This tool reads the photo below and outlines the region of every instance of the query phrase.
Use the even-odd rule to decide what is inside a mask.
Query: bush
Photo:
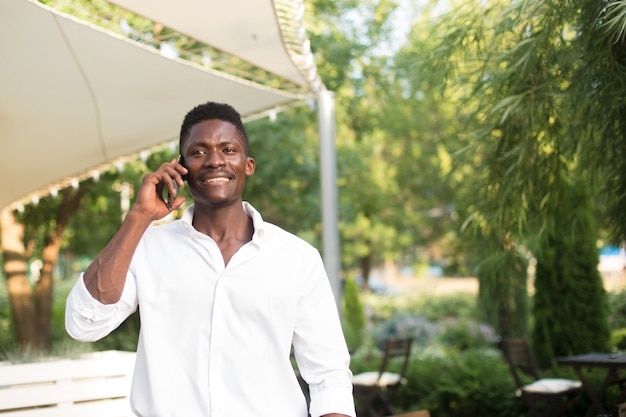
[[[437,352],[427,349],[422,352],[417,352],[416,358],[411,364],[407,377],[408,382],[401,392],[398,404],[406,409],[415,408],[416,405],[430,410],[434,417],[468,417],[472,416],[517,417],[524,414],[524,407],[516,396],[514,384],[498,350],[488,348],[462,351],[447,349]]]
[[[515,389],[513,381],[499,351],[493,348],[471,349],[460,351],[435,345],[424,346],[418,345],[413,348],[409,367],[406,374],[407,383],[400,388],[395,403],[399,411],[406,411],[418,409],[428,409],[433,417],[520,417],[528,414],[520,399],[515,396]],[[362,353],[352,357],[352,368],[357,372],[376,369],[373,365],[372,357]]]
[[[609,310],[606,294],[598,268],[598,251],[595,240],[596,230],[588,189],[584,183],[570,183],[566,178],[562,178],[554,192],[559,201],[550,215],[551,222],[536,251],[537,261],[532,313],[534,321],[531,338],[537,363],[541,367],[549,367],[557,357],[596,351],[605,351],[609,348],[610,331],[608,318]]]
[[[442,322],[443,328],[437,340],[444,345],[450,347],[460,350],[464,350],[478,348],[487,348],[496,346],[499,340],[499,338],[494,329],[489,325],[478,322],[472,319],[453,319]]]
[[[440,331],[440,327],[435,323],[420,315],[400,312],[377,324],[373,324],[371,334],[373,341],[378,347],[382,347],[385,340],[389,338],[412,337],[415,344],[426,344],[437,336]]]
[[[622,291],[618,292],[607,293],[609,309],[609,324],[612,330],[618,330],[616,329],[626,328],[626,291]]]
[[[626,328],[621,328],[612,331],[611,336],[610,345],[613,350],[626,350]]]
[[[342,323],[347,344],[350,350],[352,351],[360,347],[363,343],[363,334],[365,327],[365,317],[362,305],[359,296],[359,290],[356,281],[352,278],[347,278],[345,282],[342,301]]]

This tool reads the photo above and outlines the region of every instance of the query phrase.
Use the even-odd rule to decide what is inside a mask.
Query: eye
[[[224,150],[225,153],[232,153],[236,152],[236,148],[234,147],[225,147]]]
[[[198,156],[203,155],[207,152],[203,149],[193,149],[195,150],[191,150],[190,153],[191,156]]]

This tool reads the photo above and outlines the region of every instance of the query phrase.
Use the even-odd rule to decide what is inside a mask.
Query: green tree
[[[545,365],[553,365],[554,357],[608,350],[610,334],[608,316],[608,302],[598,268],[598,250],[595,243],[595,223],[591,215],[591,203],[586,185],[573,183],[564,178],[557,191],[559,204],[555,205],[552,217],[554,221],[551,228],[547,230],[537,253],[537,267],[535,283],[536,292],[533,308],[535,325],[532,334],[533,346],[539,363]]]
[[[308,106],[302,106],[277,115],[275,120],[265,118],[246,124],[250,140],[251,156],[256,160],[256,172],[247,181],[244,197],[259,209],[265,219],[301,236],[315,246],[319,246],[320,238],[320,196],[319,181],[318,140],[316,112]]]
[[[407,202],[414,200],[408,191],[405,195],[399,180],[406,170],[416,165],[408,156],[402,160],[403,136],[398,137],[398,132],[407,137],[410,127],[400,128],[402,121],[393,115],[403,95],[394,78],[391,57],[394,51],[390,49],[393,22],[392,17],[397,7],[397,2],[314,1],[309,11],[313,15],[310,26],[312,45],[317,59],[319,72],[327,87],[336,92],[338,177],[342,261],[344,269],[358,269],[366,287],[372,268],[384,262],[414,257],[415,241],[419,239],[423,213]]]
[[[342,309],[342,320],[344,332],[349,349],[354,350],[358,349],[363,343],[365,324],[365,316],[362,304],[359,295],[359,288],[354,278],[348,277],[345,281],[345,285],[343,290]]]
[[[28,205],[23,213],[3,212],[0,227],[2,234],[2,249],[4,271],[7,278],[7,285],[17,342],[21,347],[44,351],[50,347],[50,325],[52,314],[53,292],[54,282],[53,273],[63,241],[63,235],[72,217],[79,208],[81,200],[88,188],[86,184],[79,189],[67,188],[61,191],[58,198],[51,196],[42,200],[36,205]],[[41,260],[41,269],[29,272],[28,261],[33,256]],[[34,271],[37,277],[34,283],[30,281]]]
[[[476,167],[458,202],[468,246],[490,246],[494,254],[507,252],[497,248],[511,247],[514,253],[545,253],[545,238],[565,217],[558,218],[560,180],[569,177],[576,183],[588,182],[587,188],[594,198],[598,189],[604,191],[596,201],[604,200],[609,207],[619,207],[623,202],[619,191],[624,182],[622,149],[625,137],[623,110],[624,79],[623,26],[623,2],[586,2],[574,4],[552,1],[524,0],[517,2],[460,2],[426,29],[429,38],[441,40],[427,50],[419,63],[432,71],[430,88],[440,88],[459,110],[458,117],[466,125],[459,138],[468,138],[466,151],[455,154],[460,165]],[[518,269],[511,264],[509,277],[493,273],[481,274],[481,296],[484,301],[494,303],[487,311],[509,311],[508,317],[520,317],[514,309],[524,307],[501,294],[516,294],[523,279],[513,272]],[[623,234],[623,209],[612,210],[610,227],[618,238]],[[569,287],[560,297],[576,299],[576,290]],[[592,300],[597,305],[592,309],[601,311],[601,296]],[[593,285],[594,277],[587,277],[581,286]],[[540,285],[534,297],[542,298]],[[414,28],[414,33],[426,30],[422,26]],[[592,208],[597,213],[602,211],[599,205]],[[576,325],[591,326],[586,320]],[[488,260],[480,249],[476,254]],[[516,263],[517,255],[509,259]],[[587,237],[594,241],[596,234]]]
[[[506,239],[490,236],[484,236],[483,244],[477,249],[478,258],[481,259],[476,268],[477,277],[480,283],[478,298],[478,304],[483,315],[485,322],[490,323],[501,337],[514,337],[528,334],[528,276],[527,272],[528,264],[526,255],[519,252],[519,247]]]

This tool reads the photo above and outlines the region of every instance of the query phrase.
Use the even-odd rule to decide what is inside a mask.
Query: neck
[[[195,229],[202,233],[207,235],[217,242],[232,239],[243,242],[247,242],[251,240],[253,232],[253,227],[252,220],[245,212],[240,201],[239,203],[224,207],[196,207],[194,210],[194,217],[192,223]]]

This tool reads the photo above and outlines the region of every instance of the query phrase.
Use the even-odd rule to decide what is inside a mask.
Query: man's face
[[[189,171],[187,177],[188,186],[196,204],[212,207],[220,207],[229,205],[240,201],[244,189],[246,177],[253,174],[255,169],[255,164],[253,159],[247,156],[245,141],[240,135],[235,126],[229,122],[217,119],[212,119],[198,123],[191,128],[188,138],[184,141],[181,154]]]

